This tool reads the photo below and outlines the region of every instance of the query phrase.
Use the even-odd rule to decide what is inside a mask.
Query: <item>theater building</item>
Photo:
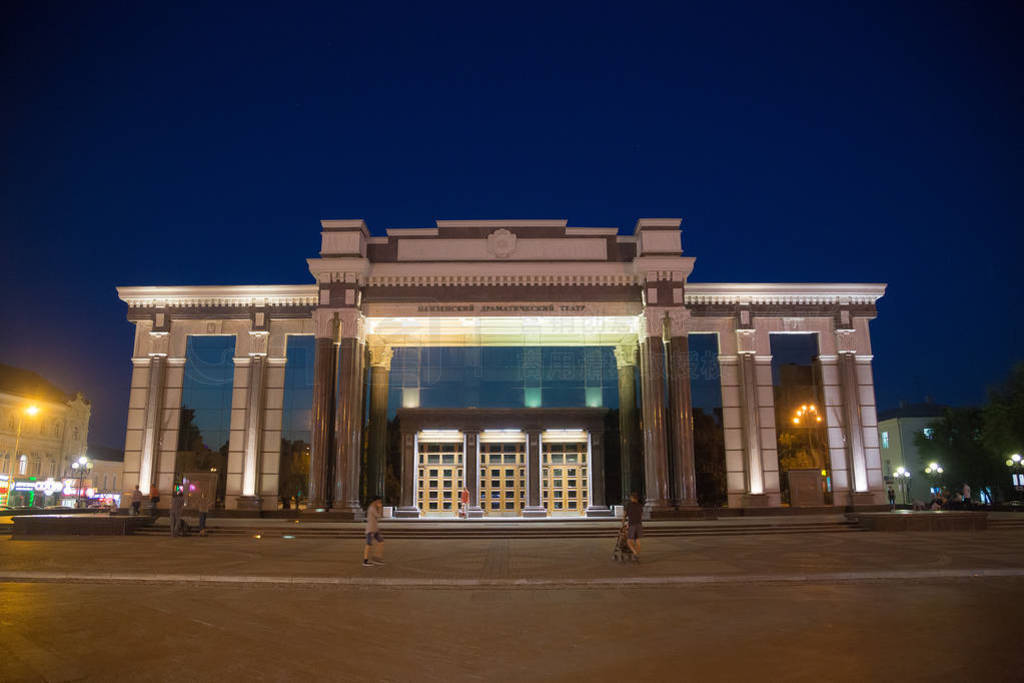
[[[307,261],[314,285],[119,287],[135,332],[122,487],[168,490],[184,469],[219,472],[219,503],[229,509],[270,510],[294,504],[356,516],[365,497],[397,486],[388,503],[400,517],[455,517],[464,491],[467,517],[603,517],[630,488],[641,489],[652,515],[697,508],[705,456],[719,460],[723,504],[733,507],[781,506],[788,501],[786,470],[811,461],[828,483],[827,505],[880,505],[885,499],[875,406],[869,325],[885,287],[878,284],[709,283],[692,281],[695,257],[683,253],[679,219],[640,219],[629,236],[613,228],[569,227],[564,220],[437,221],[435,228],[388,229],[385,236],[372,236],[362,220],[322,220],[322,250]],[[492,391],[467,388],[462,404],[430,405],[424,383],[397,386],[392,360],[445,349],[449,358],[486,358],[495,349],[516,349],[522,362],[512,403],[496,404]],[[815,418],[808,427],[781,402],[780,375],[773,353],[790,335],[810,342]],[[610,363],[610,386],[584,361],[577,403],[569,406],[529,370],[548,362],[550,349],[584,349],[595,364]],[[717,428],[712,455],[702,436],[695,446],[694,417]],[[699,341],[713,346],[697,377],[690,345]],[[307,392],[292,364],[299,348],[308,350]],[[713,394],[714,408],[702,414],[693,404],[698,378],[701,397]],[[388,467],[389,452],[397,452],[396,467]]]

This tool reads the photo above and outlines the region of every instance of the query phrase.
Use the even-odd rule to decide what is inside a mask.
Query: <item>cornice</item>
[[[318,293],[316,285],[245,285],[241,286],[159,286],[117,287],[118,297],[131,308],[169,308],[203,306],[249,307],[256,306],[316,306]]]
[[[698,283],[688,282],[685,291],[685,304],[690,305],[727,305],[734,304],[769,305],[838,305],[845,304],[858,305],[873,304],[884,295],[887,285],[876,283]]]

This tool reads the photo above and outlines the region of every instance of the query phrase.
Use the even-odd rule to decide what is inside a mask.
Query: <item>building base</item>
[[[258,496],[237,496],[235,509],[249,511],[260,511],[263,509],[262,504],[262,499]]]
[[[613,512],[611,508],[606,506],[589,506],[585,512],[587,518],[613,518]]]
[[[477,506],[468,506],[466,509],[466,519],[478,519],[484,517],[484,511],[481,507]]]
[[[361,507],[356,504],[350,504],[343,504],[331,507],[330,512],[334,515],[340,515],[343,519],[355,521],[361,521],[365,519],[365,514]]]
[[[543,518],[548,516],[547,509],[541,506],[526,506],[523,510],[522,514],[524,518]]]
[[[416,506],[403,506],[397,508],[394,513],[394,517],[400,519],[416,519],[420,517],[420,509]]]
[[[770,496],[767,494],[754,494],[746,493],[741,496],[741,507],[770,507],[772,503]]]

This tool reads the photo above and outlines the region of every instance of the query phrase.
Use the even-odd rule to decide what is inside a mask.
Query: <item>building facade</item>
[[[434,228],[388,229],[385,236],[372,236],[362,220],[324,220],[320,255],[307,261],[316,284],[221,287],[122,287],[117,290],[136,329],[122,488],[169,489],[193,414],[182,409],[188,349],[204,336],[230,336],[230,430],[222,445],[205,444],[189,466],[223,472],[224,507],[269,510],[277,506],[282,464],[282,412],[289,345],[297,338],[314,339],[309,423],[308,508],[358,515],[363,493],[385,491],[389,373],[395,349],[407,347],[611,347],[618,369],[618,436],[623,483],[642,490],[653,514],[697,507],[689,341],[692,335],[714,335],[728,506],[779,506],[782,502],[772,364],[773,337],[798,334],[814,337],[833,505],[880,504],[885,498],[875,407],[869,325],[885,287],[877,284],[763,284],[690,282],[695,259],[682,253],[679,219],[641,219],[630,236],[611,228],[569,227],[564,220],[438,221]],[[579,514],[604,515],[603,468],[594,468],[604,433],[583,413],[565,409],[560,420],[547,407],[533,413],[528,393],[521,411],[503,415],[430,415],[429,425],[410,412],[402,416],[399,513],[409,517],[429,514],[429,492],[474,487],[468,511],[475,515],[498,489],[501,511],[539,517],[553,514],[556,487],[568,502],[568,475],[555,487],[553,473],[574,470],[576,496],[589,492]],[[494,487],[481,462],[501,450],[502,475]],[[444,456],[463,457],[464,474],[445,477]],[[438,468],[421,468],[432,455],[439,456]],[[545,465],[552,481],[546,489],[542,482]],[[537,496],[550,489],[550,507]],[[503,476],[507,448],[510,477]]]
[[[887,484],[893,486],[899,503],[912,504],[915,500],[927,503],[932,497],[932,487],[937,484],[927,478],[925,471],[927,464],[919,453],[916,442],[917,435],[928,437],[931,424],[941,419],[946,407],[927,402],[919,404],[903,404],[899,408],[879,413],[879,433],[884,475]],[[894,473],[901,467],[911,476],[907,479],[895,477]]]
[[[34,488],[37,482],[61,479],[70,469],[70,462],[85,454],[91,410],[90,404],[81,393],[69,395],[35,373],[0,364],[0,504],[7,504],[11,490],[31,490],[33,502],[37,497],[42,505],[52,486],[44,490]]]

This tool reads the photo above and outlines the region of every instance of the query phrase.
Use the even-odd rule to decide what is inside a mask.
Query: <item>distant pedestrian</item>
[[[968,483],[964,482],[962,486],[961,495],[965,504],[970,504],[971,500],[971,488]]]
[[[206,536],[206,521],[210,506],[209,498],[205,495],[203,495],[198,498],[197,508],[198,512],[198,533],[202,536]]]
[[[627,530],[627,544],[632,552],[635,560],[639,560],[639,542],[642,535],[643,506],[640,502],[638,493],[634,491],[630,495],[630,501],[626,507],[625,513],[628,525]]]
[[[887,491],[888,501],[889,501],[890,511],[894,511],[895,509],[896,501],[895,503],[896,498],[894,489],[890,486]]]
[[[174,492],[171,499],[169,512],[171,531],[171,536],[178,536],[183,521],[182,516],[184,508],[184,495],[180,490]]]
[[[151,516],[155,518],[157,515],[157,504],[159,503],[160,499],[159,493],[157,487],[155,486],[151,486],[150,493],[150,510]]]
[[[140,509],[143,496],[138,485],[136,485],[131,495],[131,506],[132,514],[137,516],[140,512]]]
[[[365,537],[366,541],[362,566],[367,567],[384,564],[382,553],[383,538],[379,530],[379,520],[382,515],[383,506],[381,496],[376,496],[370,502],[366,511],[367,520]],[[372,547],[376,543],[377,547],[376,552],[372,554]]]

